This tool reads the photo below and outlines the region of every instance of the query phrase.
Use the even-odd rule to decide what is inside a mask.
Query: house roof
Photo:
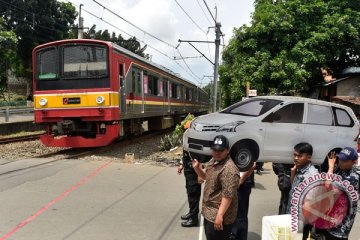
[[[318,85],[318,86],[322,86],[324,87],[332,85],[350,78],[350,76],[346,77],[345,77],[334,80],[329,82],[325,82]]]
[[[350,103],[355,105],[359,105],[360,107],[360,97],[346,96],[335,96],[334,95],[333,100],[341,100],[341,101]]]

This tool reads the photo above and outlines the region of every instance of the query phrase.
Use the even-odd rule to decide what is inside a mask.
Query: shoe
[[[184,220],[189,220],[191,216],[191,214],[189,213],[186,214],[181,216],[181,219]]]
[[[195,227],[199,226],[199,221],[196,219],[190,219],[192,218],[188,219],[187,221],[181,223],[181,226],[184,227]]]

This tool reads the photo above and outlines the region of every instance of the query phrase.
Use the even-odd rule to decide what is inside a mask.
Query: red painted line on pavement
[[[38,211],[34,214],[16,226],[16,227],[0,238],[0,240],[4,240],[11,236],[16,232],[34,220],[51,206],[59,201],[84,184],[99,173],[102,170],[109,165],[112,161],[109,161],[101,166],[93,172],[74,185],[69,189],[44,206]]]

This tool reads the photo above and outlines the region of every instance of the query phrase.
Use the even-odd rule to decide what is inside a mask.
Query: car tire
[[[234,162],[238,168],[241,172],[244,172],[250,169],[253,165],[255,161],[253,152],[252,152],[250,148],[246,147],[242,147],[237,150],[233,159]]]

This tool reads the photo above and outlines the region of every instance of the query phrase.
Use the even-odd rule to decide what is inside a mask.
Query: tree
[[[142,57],[149,58],[148,54],[145,54],[145,49],[146,51],[147,45],[146,45],[142,48],[141,45],[139,41],[134,37],[132,37],[128,39],[127,40],[123,38],[121,34],[120,33],[117,37],[115,32],[113,32],[110,37],[110,34],[108,30],[101,31],[103,30],[96,31],[96,25],[93,25],[88,31],[84,33],[84,38],[89,39],[93,38],[99,40],[110,41],[119,45],[137,54]],[[76,33],[77,35],[77,30]]]
[[[0,18],[0,59],[3,59],[3,61],[0,61],[0,94],[3,96],[4,91],[6,87],[7,81],[7,75],[8,71],[11,67],[11,66],[15,61],[17,42],[16,36],[14,32],[5,30],[3,24],[3,20],[4,19]]]
[[[224,104],[228,105],[239,100],[245,93],[245,86],[247,81],[251,83],[252,88],[257,89],[259,94],[269,94],[308,91],[310,87],[322,81],[321,68],[329,68],[336,72],[350,66],[360,66],[360,60],[359,56],[360,50],[360,5],[359,1],[337,0],[315,0],[311,1],[291,0],[255,0],[255,9],[250,26],[242,26],[234,30],[234,34],[223,54],[223,63],[220,67],[221,78],[220,82],[223,87]]]
[[[0,7],[0,13],[4,20],[5,28],[10,31],[14,31],[18,40],[18,48],[17,55],[20,60],[18,68],[15,69],[18,74],[31,78],[31,57],[32,49],[37,45],[56,40],[67,38],[69,35],[70,29],[76,19],[77,13],[74,6],[70,3],[58,2],[55,0],[29,0],[25,1],[21,0],[10,0],[6,2],[4,0]]]

